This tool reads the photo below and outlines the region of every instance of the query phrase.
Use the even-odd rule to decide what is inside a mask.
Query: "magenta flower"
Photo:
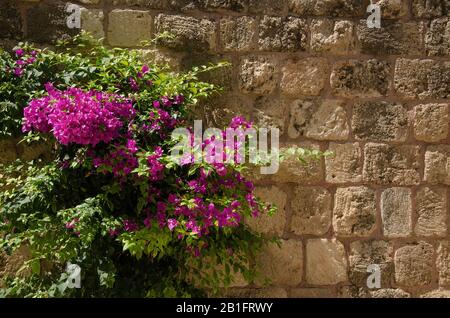
[[[25,53],[23,49],[19,48],[20,49],[17,49],[14,51],[17,57],[22,57],[24,54]]]
[[[139,228],[137,224],[133,221],[128,219],[123,221],[123,227],[125,231],[130,232],[134,232],[138,230]]]
[[[14,70],[14,75],[18,77],[22,76],[24,72],[24,70],[22,68],[18,67],[17,66]]]
[[[167,222],[169,230],[172,231],[178,226],[178,221],[174,219],[169,219]]]

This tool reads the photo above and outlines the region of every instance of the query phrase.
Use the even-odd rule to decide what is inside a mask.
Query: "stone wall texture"
[[[212,127],[222,126],[235,114],[247,115],[262,125],[281,128],[283,146],[296,145],[333,151],[336,155],[304,167],[292,161],[284,163],[277,175],[257,178],[259,195],[279,206],[279,215],[249,221],[250,226],[269,235],[277,235],[281,240],[281,248],[269,247],[261,257],[264,273],[271,276],[271,285],[257,284],[249,286],[241,282],[226,292],[228,296],[262,297],[450,297],[450,102],[450,0],[380,0],[382,11],[382,28],[370,29],[366,25],[368,0],[81,0],[72,2],[83,6],[81,27],[104,39],[110,46],[138,48],[142,40],[148,40],[163,31],[170,31],[176,37],[161,40],[157,48],[143,51],[145,58],[168,63],[175,70],[182,70],[197,64],[224,60],[232,62],[232,68],[207,75],[204,79],[224,86],[224,94],[202,103],[199,113]],[[22,39],[44,44],[78,32],[65,27],[65,1],[28,0],[24,1],[0,0],[0,44],[5,48]],[[9,141],[3,139],[0,143],[0,161],[8,161],[17,157],[43,155],[39,149],[31,151],[17,148]],[[367,289],[367,266],[377,264],[381,269],[381,289]],[[0,273],[7,266],[0,259]]]

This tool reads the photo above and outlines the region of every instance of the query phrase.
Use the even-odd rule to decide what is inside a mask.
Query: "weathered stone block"
[[[330,80],[333,94],[348,98],[361,97],[365,98],[374,97],[386,96],[390,83],[389,77],[390,75],[390,63],[372,59],[367,61],[359,60],[352,60],[339,62],[334,65]]]
[[[374,298],[410,298],[411,294],[400,289],[378,289],[380,290],[375,290],[370,292],[371,297]]]
[[[347,188],[340,188],[336,189],[333,216],[333,226],[337,236],[348,237],[368,237],[375,231],[376,225],[376,203],[375,192],[369,188],[365,187],[351,187]]]
[[[408,15],[409,9],[409,4],[407,1],[401,0],[381,0],[376,3],[380,5],[383,18],[392,19],[402,18]]]
[[[421,295],[421,298],[450,298],[450,290],[439,289],[427,293],[423,295]]]
[[[282,288],[276,287],[268,287],[266,288],[231,288],[223,291],[221,296],[227,298],[258,298],[287,298],[288,295],[286,290]]]
[[[279,0],[275,1],[271,0],[249,0],[248,10],[250,14],[260,14],[279,15],[283,14],[286,8],[288,0]]]
[[[332,290],[328,288],[298,288],[294,289],[291,289],[291,291],[289,297],[292,298],[331,298],[335,297],[335,296]]]
[[[109,12],[109,19],[107,35],[109,44],[112,46],[128,47],[139,46],[142,41],[149,41],[152,37],[152,31],[153,19],[149,11],[127,10],[121,10],[117,9]]]
[[[300,95],[312,96],[316,96],[320,94],[324,87],[328,72],[328,64],[326,60],[322,58],[306,58],[299,60],[289,60],[282,68],[281,91],[284,94],[296,97]]]
[[[412,205],[411,190],[407,188],[390,188],[383,191],[381,199],[381,208],[383,228],[383,234],[385,237],[392,238],[408,237],[412,232]]]
[[[249,58],[244,58],[241,64],[240,77],[240,88],[242,92],[247,93],[252,93],[256,94],[265,95],[272,93],[276,87],[276,81],[275,66],[268,58],[264,57],[247,57]]]
[[[294,191],[294,197],[291,206],[291,220],[290,231],[298,235],[324,235],[330,229],[332,216],[332,210],[331,205],[332,201],[330,192],[324,188],[314,187],[296,187]]]
[[[114,6],[136,6],[148,9],[156,9],[160,10],[169,9],[169,7],[166,0],[105,0],[110,3]],[[93,0],[97,2],[98,4],[100,0]]]
[[[310,160],[307,164],[303,164],[295,157],[289,156],[284,161],[280,163],[279,171],[274,175],[272,176],[272,180],[276,182],[285,183],[310,184],[320,182],[324,180],[324,170],[322,164],[322,160]],[[295,145],[291,144],[281,145],[280,150],[281,152],[285,151],[287,147],[293,148],[300,147],[311,149],[319,149],[319,146],[309,143],[304,143],[300,145],[296,144]]]
[[[425,104],[423,105],[419,105],[414,108],[414,134],[416,139],[419,140],[429,142],[437,142],[447,138],[449,130],[449,123],[450,119],[449,114],[449,104]]]
[[[399,146],[392,146],[384,144],[368,143],[365,147],[364,154],[365,158],[363,172],[363,177],[364,181],[376,184],[382,184],[386,185],[390,184],[401,185],[414,185],[419,184],[420,180],[419,167],[420,169],[420,150],[418,146],[403,145]]]
[[[288,105],[287,101],[283,99],[263,96],[259,97],[255,100],[254,111],[254,117],[255,121],[259,127],[263,127],[268,129],[272,128],[276,128],[280,130],[280,136],[283,136],[286,130],[286,114],[288,111]]]
[[[313,240],[308,240],[306,250],[306,277],[307,283],[314,285],[332,285],[347,281],[347,272],[348,264],[346,258],[344,246],[338,241],[334,239],[333,240],[321,239],[311,239]]]
[[[382,286],[390,286],[394,273],[393,251],[393,247],[391,243],[384,241],[356,241],[350,244],[349,267],[350,267],[349,274],[349,278],[352,283],[357,286],[366,287],[367,285],[367,279],[370,274],[367,268],[371,265],[376,264],[380,266],[381,274],[381,282]]]
[[[439,247],[437,251],[437,269],[439,273],[439,285],[442,286],[450,286],[450,241],[441,241]]]
[[[428,182],[434,184],[442,183],[443,184],[450,185],[450,146],[446,145],[441,145],[439,146],[432,146],[428,147],[425,156],[425,172],[424,179]]]
[[[432,280],[433,268],[434,250],[433,246],[425,242],[420,242],[418,243],[409,245],[399,248],[395,253],[394,261],[395,263],[395,277],[396,283],[402,286],[412,287],[425,286],[430,284]]]
[[[431,25],[426,34],[425,41],[427,54],[431,56],[450,56],[450,18],[441,18],[432,21]]]
[[[425,187],[418,191],[416,199],[416,211],[418,218],[415,227],[415,233],[417,236],[430,237],[436,236],[445,237],[447,234],[447,192],[445,188],[438,189]]]
[[[352,128],[356,139],[363,140],[386,141],[405,141],[408,133],[408,114],[406,109],[401,104],[395,103],[376,101],[371,102],[366,102],[356,103],[353,107]]]
[[[103,11],[98,9],[87,9],[83,8],[81,11],[81,29],[85,31],[90,33],[93,37],[98,38],[104,38],[105,34],[103,28],[103,24],[104,18]]]
[[[421,60],[415,59],[413,60],[400,58],[396,61],[394,81],[395,90],[404,97],[409,98],[418,98],[422,99],[431,98],[444,99],[450,97],[450,62],[442,62],[431,60]]]
[[[368,5],[370,3],[369,0],[338,0],[334,1],[324,0],[289,0],[289,8],[292,13],[299,15],[314,15],[321,16],[344,17],[353,17],[364,16]]]
[[[296,100],[291,104],[288,134],[290,138],[296,138],[303,136],[318,140],[346,140],[349,135],[349,128],[347,122],[347,114],[342,101],[336,100],[325,100],[321,101],[313,100]]]
[[[22,37],[22,22],[20,13],[14,1],[9,0],[5,0],[0,3],[0,38],[8,38],[13,39]]]
[[[67,25],[67,21],[66,4],[58,1],[55,1],[51,3],[41,3],[28,9],[26,14],[27,24],[27,37],[33,41],[44,43],[52,43],[60,39],[68,38],[79,33],[79,29],[74,28],[70,30]]]
[[[251,228],[257,232],[265,234],[272,236],[276,236],[281,237],[284,231],[285,226],[286,222],[286,205],[287,197],[286,193],[279,188],[275,186],[271,186],[269,187],[259,187],[255,189],[255,195],[258,197],[263,199],[264,201],[277,207],[277,212],[272,216],[265,214],[260,215],[256,218],[247,218],[246,222]]]
[[[246,10],[248,4],[248,0],[167,0],[167,6],[169,10],[179,10],[183,12],[193,11],[197,10],[210,11],[221,11],[225,10],[237,12],[242,12]],[[137,0],[140,1],[149,1],[153,2],[162,0]]]
[[[413,55],[420,55],[424,46],[423,40],[424,24],[420,22],[393,22],[383,21],[381,28],[368,28],[366,20],[361,20],[357,29],[358,37],[361,47],[361,52],[367,54],[390,54]]]
[[[356,48],[356,33],[354,23],[346,20],[334,21],[326,19],[314,20],[311,23],[311,49],[316,52],[338,54],[348,54],[354,52]]]
[[[177,50],[190,51],[212,51],[216,49],[216,24],[214,21],[206,19],[198,19],[181,15],[171,15],[159,14],[156,19],[156,27],[157,33],[161,33],[165,31],[169,32],[174,35],[174,38],[166,38],[161,40],[160,44]]]
[[[217,98],[210,98],[201,102],[198,108],[196,108],[198,115],[195,119],[201,118],[204,119],[209,127],[226,128],[230,123],[232,118],[238,114],[243,116],[246,118],[250,118],[253,109],[252,108],[247,101],[240,96],[232,93],[224,94]]]
[[[263,275],[271,279],[272,283],[276,285],[282,285],[295,286],[301,283],[303,270],[303,250],[301,241],[294,240],[281,240],[281,248],[276,244],[269,245],[261,254],[258,261],[261,265],[261,271]]]
[[[447,0],[412,0],[412,8],[413,16],[423,18],[438,17],[445,14],[445,13],[450,7]]]
[[[354,183],[362,181],[362,152],[359,143],[345,143],[347,144],[330,143],[329,151],[333,152],[333,155],[325,158],[326,170],[326,181],[330,183]]]
[[[307,41],[307,25],[306,20],[293,17],[289,17],[285,18],[265,16],[260,20],[259,31],[259,46],[261,51],[277,51],[286,52],[304,51],[307,46],[306,39]]]
[[[253,40],[255,36],[256,30],[256,23],[255,18],[243,16],[245,17],[233,18],[225,18],[220,20],[220,24],[221,46],[224,51],[234,51],[241,52],[250,50],[253,46]]]

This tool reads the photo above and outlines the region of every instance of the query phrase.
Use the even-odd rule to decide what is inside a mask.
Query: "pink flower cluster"
[[[24,110],[24,121],[22,129],[25,132],[33,130],[46,133],[51,131],[61,145],[68,145],[71,143],[95,146],[101,142],[108,143],[119,136],[120,129],[124,126],[124,122],[134,117],[135,113],[132,102],[120,96],[96,91],[92,90],[87,92],[77,88],[70,88],[64,91],[56,90],[52,84],[46,84],[46,89],[49,95],[42,98],[32,100]]]
[[[27,66],[36,62],[37,51],[34,50],[28,53],[24,49],[20,48],[14,51],[15,54],[17,58],[14,69],[12,71],[15,76],[20,77],[23,75]]]

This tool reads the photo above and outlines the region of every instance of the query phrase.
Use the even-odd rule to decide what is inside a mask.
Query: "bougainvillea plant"
[[[5,234],[0,241],[2,249],[9,254],[21,246],[26,246],[31,255],[24,265],[22,274],[4,278],[2,292],[4,296],[51,297],[180,297],[205,295],[206,291],[214,293],[231,282],[236,272],[252,283],[258,272],[253,260],[267,239],[249,229],[243,219],[258,217],[264,213],[272,214],[275,210],[255,197],[253,184],[243,176],[244,166],[187,162],[179,166],[170,159],[169,152],[174,142],[169,135],[176,127],[189,127],[189,113],[199,100],[217,91],[216,86],[199,81],[198,74],[224,66],[223,64],[200,67],[183,74],[176,74],[161,66],[144,64],[138,51],[106,48],[84,35],[60,44],[56,51],[34,49],[28,45],[19,46],[12,54],[2,53],[0,60],[2,82],[0,96],[24,116],[18,128],[18,119],[12,113],[5,134],[16,135],[20,129],[26,135],[24,140],[47,140],[54,144],[54,161],[43,163],[16,163],[3,169],[3,191],[0,196],[0,233]],[[61,288],[67,279],[66,264],[76,264],[81,270],[81,288]],[[250,127],[251,123],[238,116],[231,123],[232,127]],[[318,151],[309,156],[321,156]]]

